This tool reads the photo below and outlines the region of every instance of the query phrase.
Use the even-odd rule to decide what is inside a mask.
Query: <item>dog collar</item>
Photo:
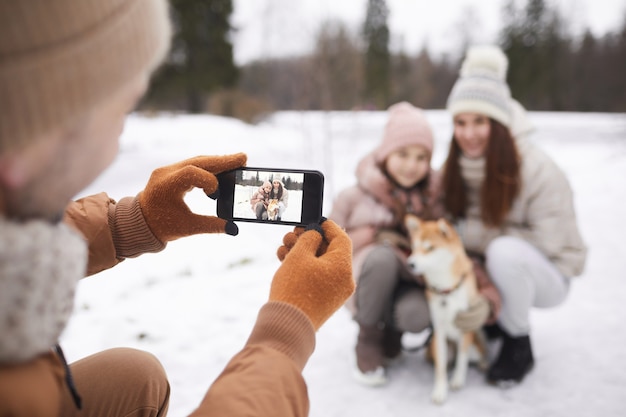
[[[448,295],[458,289],[466,278],[467,277],[467,273],[466,273],[461,276],[461,278],[459,281],[454,287],[446,289],[439,289],[430,285],[427,283],[426,285],[428,290],[438,295]]]

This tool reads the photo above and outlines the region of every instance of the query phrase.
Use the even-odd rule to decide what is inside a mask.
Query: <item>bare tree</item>
[[[312,58],[311,77],[315,80],[315,84],[320,95],[320,109],[329,110],[333,109],[344,110],[352,108],[359,103],[359,97],[362,87],[362,64],[361,55],[355,40],[343,22],[328,20],[322,23],[316,38],[316,45]]]

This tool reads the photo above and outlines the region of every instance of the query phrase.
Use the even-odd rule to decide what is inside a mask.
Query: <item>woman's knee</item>
[[[492,240],[488,245],[485,251],[485,256],[487,261],[495,259],[514,260],[519,258],[519,248],[528,244],[528,243],[522,239],[511,236],[501,236]]]
[[[500,236],[490,242],[485,251],[485,267],[491,279],[497,284],[501,278],[519,275],[523,273],[525,267],[526,259],[523,255],[530,244],[522,239],[511,236]]]

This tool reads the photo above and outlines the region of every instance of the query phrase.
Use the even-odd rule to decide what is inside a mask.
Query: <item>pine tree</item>
[[[184,107],[187,111],[195,113],[204,111],[207,95],[221,88],[233,87],[237,83],[238,72],[233,59],[233,48],[229,36],[232,30],[229,20],[233,10],[232,0],[170,0],[175,31],[171,50],[165,65],[155,77],[152,96],[157,98],[162,97],[169,101],[178,100],[180,107]]]
[[[386,108],[389,103],[390,93],[390,80],[391,62],[389,48],[389,43],[390,35],[387,23],[389,12],[385,0],[368,0],[367,12],[363,32],[364,39],[366,47],[365,64],[365,97],[366,101],[371,101],[377,108]]]
[[[320,110],[348,110],[352,108],[358,103],[360,90],[362,85],[361,62],[361,55],[356,43],[345,25],[339,21],[326,20],[321,24],[316,38],[315,49],[312,56],[312,61],[310,66],[311,74],[308,78],[315,83],[314,95],[319,95]]]
[[[605,81],[606,89],[612,93],[607,95],[607,111],[626,112],[626,77],[623,76],[626,74],[626,9],[623,16],[621,29],[615,35],[612,44],[608,49],[608,53],[605,58],[605,63],[604,67],[608,73]],[[602,79],[603,75],[599,75],[598,78]]]
[[[529,0],[522,12],[516,9],[514,0],[509,0],[504,9],[505,24],[501,33],[503,50],[509,58],[508,82],[513,96],[526,106],[534,110],[565,110],[569,105],[571,94],[565,87],[571,78],[571,61],[570,40],[563,35],[563,23],[556,10],[550,8],[545,0]]]

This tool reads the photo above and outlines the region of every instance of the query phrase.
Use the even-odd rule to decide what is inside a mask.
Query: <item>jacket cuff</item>
[[[473,269],[476,277],[479,293],[485,297],[489,304],[490,308],[490,314],[487,320],[487,324],[493,324],[499,315],[502,305],[502,299],[497,289],[488,276],[484,266],[484,257],[482,256],[473,254],[471,257],[473,265]]]
[[[489,304],[490,308],[490,313],[487,319],[487,324],[491,324],[495,323],[500,313],[501,309],[501,299],[495,287],[490,287],[479,290],[482,295],[486,298]]]
[[[315,330],[310,320],[300,309],[285,302],[271,301],[263,306],[259,312],[256,323],[246,345],[252,345],[259,344],[267,346],[284,354],[293,360],[299,370],[303,369],[315,349]]]
[[[158,252],[164,249],[166,244],[159,241],[154,235],[148,226],[143,215],[137,197],[125,197],[116,204],[110,204],[108,213],[109,223],[117,258],[124,258],[135,257],[144,253],[153,252]]]

